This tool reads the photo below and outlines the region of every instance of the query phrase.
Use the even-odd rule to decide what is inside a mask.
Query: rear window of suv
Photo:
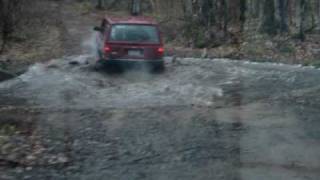
[[[128,25],[122,24],[120,25],[113,25],[111,30],[110,41],[118,41],[140,43],[159,43],[160,41],[158,31],[156,27],[155,26],[147,25]]]

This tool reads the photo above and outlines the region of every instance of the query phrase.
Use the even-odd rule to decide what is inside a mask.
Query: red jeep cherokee
[[[97,39],[98,55],[99,55],[98,64],[126,62],[143,62],[149,64],[153,70],[164,70],[164,63],[163,59],[164,51],[161,35],[159,30],[158,25],[152,18],[139,16],[132,16],[130,17],[106,17],[103,19],[100,27],[95,27],[94,30],[98,31]]]

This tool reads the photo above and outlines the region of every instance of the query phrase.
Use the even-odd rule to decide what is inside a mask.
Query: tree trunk
[[[184,4],[184,7],[185,17],[189,18],[192,17],[193,13],[193,5],[192,0],[185,0],[183,4]]]
[[[265,0],[264,3],[263,19],[261,30],[261,31],[266,33],[270,35],[275,35],[277,32],[277,27],[275,15],[275,5],[274,0]]]
[[[225,36],[227,35],[228,29],[229,18],[228,15],[228,5],[226,0],[221,0],[221,2],[223,9],[223,23],[224,21],[223,27],[223,31]]]
[[[304,41],[305,39],[305,27],[306,11],[305,13],[306,8],[306,4],[305,0],[301,0],[300,3],[300,27],[299,36],[301,41]]]
[[[246,13],[247,7],[246,0],[240,0],[240,19],[239,17],[240,21],[240,31],[243,32],[246,19]]]
[[[98,0],[96,8],[99,9],[103,9],[104,7],[104,2],[103,1],[105,0]]]
[[[131,5],[131,14],[137,16],[135,15],[140,15],[141,13],[141,1],[139,0],[132,0]]]
[[[316,9],[317,23],[317,29],[320,30],[320,1],[318,0],[316,0]]]
[[[287,33],[288,31],[288,16],[287,18],[288,12],[288,0],[279,0],[279,8],[280,24],[280,29],[281,33]]]
[[[2,36],[3,22],[4,17],[3,16],[4,13],[3,12],[4,7],[2,6],[4,6],[3,1],[4,0],[0,0],[0,29],[1,37],[0,35],[1,39],[0,50],[0,54],[2,54],[3,50],[3,45],[4,47],[3,43],[4,44]]]
[[[293,14],[294,9],[293,4],[294,6],[293,0],[287,0],[288,15],[288,24],[289,26],[293,24],[294,12]]]

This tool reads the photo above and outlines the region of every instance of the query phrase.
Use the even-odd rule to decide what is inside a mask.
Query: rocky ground
[[[91,19],[99,19],[97,13],[84,17],[77,15],[67,4],[61,11],[65,20],[64,52],[65,56],[31,66],[27,72],[16,78],[0,83],[0,179],[30,179],[34,180],[53,179],[97,179],[126,180],[130,179],[167,180],[209,180],[214,179],[237,180],[277,180],[284,179],[301,180],[319,180],[320,164],[320,98],[320,71],[316,68],[266,63],[255,63],[225,59],[166,58],[166,71],[161,74],[150,74],[144,67],[130,68],[122,72],[94,71],[92,66],[94,62],[92,26],[97,22]]]

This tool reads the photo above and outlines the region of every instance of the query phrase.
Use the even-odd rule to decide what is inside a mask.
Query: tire
[[[151,65],[151,72],[154,73],[163,73],[165,70],[165,66],[164,62],[159,62],[161,63],[155,63]]]
[[[105,62],[104,64],[103,60],[99,60],[95,63],[94,68],[96,71],[99,71],[105,68]]]

